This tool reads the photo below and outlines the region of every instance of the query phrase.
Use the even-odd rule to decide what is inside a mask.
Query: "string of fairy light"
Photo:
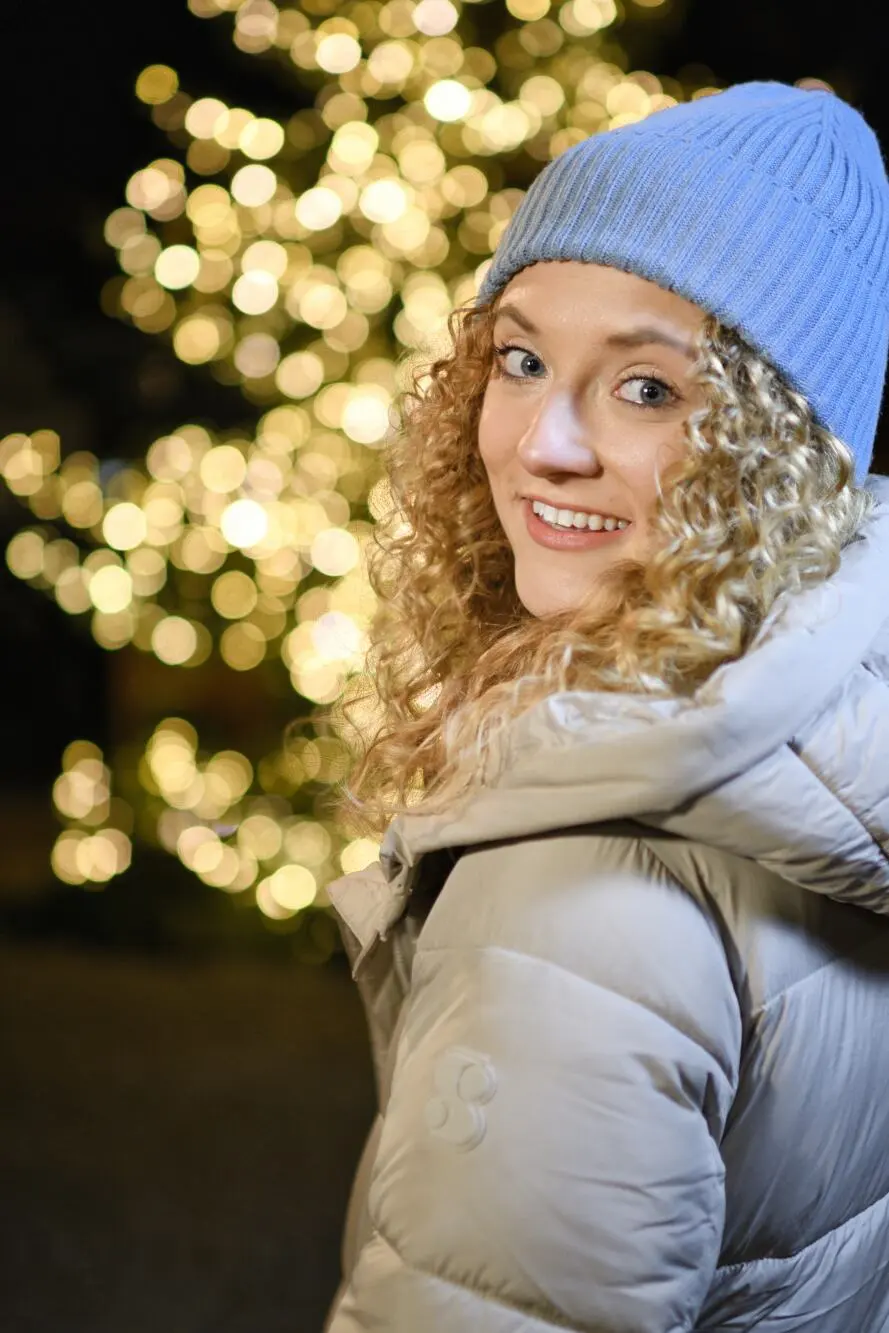
[[[34,516],[6,548],[8,568],[88,624],[103,649],[152,654],[171,669],[195,669],[216,652],[233,671],[248,672],[273,658],[309,704],[330,705],[361,672],[374,599],[366,579],[366,546],[388,499],[379,461],[410,360],[443,345],[449,311],[472,298],[528,180],[547,161],[582,139],[716,89],[630,70],[611,30],[619,16],[616,0],[388,0],[303,0],[298,7],[278,7],[270,0],[188,0],[196,18],[233,20],[233,42],[245,54],[288,64],[314,103],[281,121],[183,90],[172,66],[151,64],[137,78],[135,92],[169,142],[171,151],[135,171],[104,228],[121,270],[101,291],[103,310],[169,342],[177,358],[239,388],[259,419],[249,438],[187,422],[106,477],[91,452],[64,453],[50,428],[0,440],[0,476]],[[115,797],[113,767],[91,741],[74,741],[65,751],[53,798],[64,827],[53,850],[54,873],[71,883],[100,886],[131,864],[133,833],[158,842],[207,883],[234,894],[252,894],[266,918],[284,920],[326,903],[324,883],[375,858],[379,847],[312,813],[294,815],[292,799],[306,782],[334,783],[346,771],[345,743],[325,732],[265,756],[205,752],[190,721],[172,716],[159,722],[137,763],[140,797]],[[476,13],[496,3],[503,19],[491,50],[478,40]],[[182,610],[179,577],[202,576],[203,602]],[[671,0],[626,0],[641,17],[667,9]]]

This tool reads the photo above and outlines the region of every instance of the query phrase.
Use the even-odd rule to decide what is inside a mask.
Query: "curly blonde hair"
[[[656,552],[645,564],[627,559],[612,566],[596,589],[595,604],[535,618],[522,606],[514,584],[512,552],[500,523],[477,445],[479,414],[493,363],[493,324],[501,293],[488,305],[460,307],[449,316],[450,352],[414,366],[399,402],[400,428],[389,447],[385,465],[393,505],[377,524],[367,572],[378,601],[364,674],[354,677],[331,715],[339,732],[358,741],[351,772],[339,788],[338,813],[356,830],[379,838],[394,814],[409,810],[439,811],[465,799],[493,776],[487,769],[499,735],[515,717],[548,695],[571,689],[689,697],[719,666],[743,655],[778,597],[825,580],[838,569],[841,551],[873,508],[873,495],[854,484],[854,460],[848,447],[816,422],[807,401],[737,334],[708,315],[699,333],[694,377],[705,386],[706,404],[686,421],[686,452],[662,478],[651,526]]]

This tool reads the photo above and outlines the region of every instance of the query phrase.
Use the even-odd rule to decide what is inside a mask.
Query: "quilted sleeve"
[[[556,1327],[600,1333],[676,1333],[693,1327],[712,1279],[723,1235],[724,1195],[720,1140],[736,1084],[741,1042],[741,1016],[722,944],[705,906],[675,881],[638,840],[583,833],[478,849],[464,856],[448,880],[419,938],[410,998],[370,1188],[372,1231],[330,1325],[331,1333],[534,1333]]]

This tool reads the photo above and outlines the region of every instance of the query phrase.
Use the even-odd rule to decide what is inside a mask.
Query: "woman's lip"
[[[619,539],[632,529],[632,523],[628,524],[627,528],[608,531],[604,529],[596,531],[588,529],[557,529],[546,523],[533,510],[531,499],[525,498],[522,503],[529,534],[535,542],[550,549],[563,550],[581,550],[594,549]]]

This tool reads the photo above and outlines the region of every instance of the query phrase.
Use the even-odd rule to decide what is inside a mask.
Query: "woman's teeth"
[[[546,523],[554,527],[612,531],[616,529],[625,529],[629,524],[629,520],[622,519],[568,509],[559,509],[536,500],[532,502],[533,512],[543,519]]]

